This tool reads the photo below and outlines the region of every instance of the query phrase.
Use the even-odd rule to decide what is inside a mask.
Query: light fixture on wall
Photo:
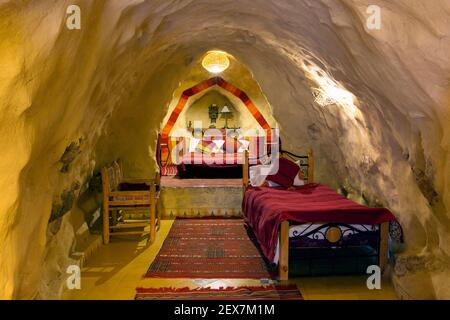
[[[215,50],[213,51],[209,51],[205,56],[202,61],[202,66],[208,71],[212,73],[218,74],[223,72],[228,69],[230,65],[230,61],[226,52],[222,51]]]

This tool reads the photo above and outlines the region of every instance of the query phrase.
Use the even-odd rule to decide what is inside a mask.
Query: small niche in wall
[[[212,123],[209,110],[211,105],[216,105],[218,109],[218,118],[214,124],[216,128],[221,129],[226,126],[226,118],[221,113],[224,107],[227,106],[230,111],[228,118],[228,128],[241,128],[241,114],[230,100],[225,96],[216,90],[212,90],[204,95],[193,103],[185,112],[186,127],[193,126],[196,121],[200,121],[203,128],[209,128]]]

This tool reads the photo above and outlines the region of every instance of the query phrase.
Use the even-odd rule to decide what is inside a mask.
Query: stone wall
[[[200,57],[211,48],[225,50],[246,67],[260,87],[281,130],[285,148],[298,152],[313,145],[317,161],[317,177],[320,182],[355,190],[371,204],[385,205],[393,211],[404,227],[406,246],[397,255],[397,269],[394,279],[399,292],[406,298],[449,298],[450,214],[450,2],[443,0],[359,0],[243,1],[181,0],[135,1],[131,0],[19,1],[0,1],[0,144],[2,151],[0,165],[0,298],[34,298],[43,285],[49,286],[58,275],[54,264],[63,265],[75,226],[64,226],[63,246],[47,243],[48,228],[54,202],[77,181],[82,185],[98,167],[117,158],[123,158],[126,175],[151,177],[155,170],[155,140],[177,88],[198,65]],[[358,100],[355,110],[348,110],[337,105],[322,107],[315,103],[311,91],[315,76],[307,71],[314,65],[355,95]],[[82,17],[81,30],[68,30],[65,24],[67,7],[72,4],[80,5]],[[380,30],[369,30],[366,25],[368,5],[380,5],[382,25]],[[63,173],[61,159],[70,144],[78,141],[83,136],[80,152]]]

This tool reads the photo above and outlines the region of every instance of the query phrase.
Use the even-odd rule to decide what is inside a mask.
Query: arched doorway
[[[160,142],[161,160],[161,166],[165,168],[170,158],[170,149],[169,145],[170,134],[181,113],[187,104],[189,99],[214,86],[218,86],[223,89],[229,92],[236,97],[240,99],[250,113],[266,133],[267,137],[267,143],[270,143],[271,139],[271,127],[263,115],[245,92],[238,88],[221,77],[217,76],[201,82],[194,86],[184,91],[179,99],[177,104],[163,128],[161,132]]]

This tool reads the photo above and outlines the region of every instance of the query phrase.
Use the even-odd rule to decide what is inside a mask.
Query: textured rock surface
[[[65,244],[56,245],[46,239],[53,198],[57,198],[75,182],[88,180],[94,167],[118,157],[124,160],[125,170],[131,176],[151,176],[154,171],[154,145],[156,134],[167,112],[174,93],[207,50],[216,48],[227,51],[248,68],[266,96],[274,116],[282,131],[285,146],[297,152],[312,144],[317,156],[318,181],[358,192],[372,205],[385,204],[395,213],[404,227],[406,244],[398,259],[394,279],[399,293],[406,298],[449,298],[450,206],[450,2],[445,0],[344,0],[242,1],[182,0],[11,1],[3,0],[0,4],[0,144],[2,150],[0,161],[0,298],[32,298],[38,296],[39,288],[50,288],[65,263],[73,234],[66,226],[55,236]],[[313,77],[306,71],[310,65],[317,65],[358,97],[357,110],[350,110],[337,106],[321,107],[314,103],[310,88],[314,83]],[[66,7],[73,3],[81,5],[82,29],[70,31],[65,27]],[[378,4],[382,9],[382,30],[366,30],[367,5]],[[80,153],[71,161],[68,173],[61,173],[61,158],[69,144],[83,137]]]
[[[242,193],[242,186],[238,186],[218,187],[210,187],[206,188],[196,187],[186,187],[182,188],[170,187],[163,187],[160,196],[160,208],[162,216],[166,218],[183,217],[199,217],[212,216],[241,217]]]

